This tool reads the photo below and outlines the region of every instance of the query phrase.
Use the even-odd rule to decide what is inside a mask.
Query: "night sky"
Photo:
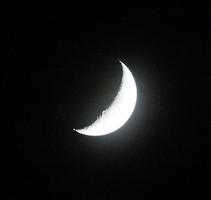
[[[3,41],[1,45],[1,58],[2,75],[1,84],[3,99],[1,112],[3,116],[2,134],[9,136],[9,140],[4,149],[8,149],[9,172],[8,177],[9,199],[123,199],[191,199],[195,196],[203,200],[210,186],[208,167],[209,156],[208,148],[209,141],[205,133],[205,128],[208,124],[202,110],[208,110],[208,96],[210,92],[206,78],[208,74],[206,57],[208,49],[208,32],[206,8],[196,4],[173,2],[167,4],[152,2],[136,4],[119,2],[78,3],[58,1],[56,3],[49,1],[17,1],[5,6],[6,14],[3,19]],[[74,132],[71,128],[81,128],[92,123],[102,111],[110,105],[120,86],[122,73],[118,60],[124,61],[133,74],[138,88],[138,100],[133,114],[125,125],[114,133],[100,137],[89,137]]]

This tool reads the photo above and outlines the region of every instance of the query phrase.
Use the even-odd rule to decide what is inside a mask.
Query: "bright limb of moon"
[[[122,68],[123,73],[122,78],[121,85],[117,95],[112,103],[107,109],[103,111],[101,115],[90,125],[81,129],[72,129],[79,133],[86,135],[93,136],[100,136],[105,135],[111,133],[115,131],[124,125],[128,120],[132,114],[134,110],[137,98],[137,90],[135,81],[132,74],[125,64],[120,61]]]

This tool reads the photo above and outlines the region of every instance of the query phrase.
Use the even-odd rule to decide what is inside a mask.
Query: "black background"
[[[207,93],[209,93],[207,80],[206,58],[208,46],[208,37],[207,12],[206,5],[178,2],[163,3],[159,2],[137,3],[112,2],[84,3],[77,2],[17,1],[6,5],[6,14],[3,20],[2,66],[3,72],[2,86],[4,98],[2,112],[4,116],[3,125],[3,133],[9,136],[9,173],[8,179],[9,187],[9,199],[118,199],[122,198],[133,199],[137,198],[144,199],[156,198],[160,199],[191,199],[196,196],[202,199],[204,195],[208,194],[209,181],[208,164],[208,147],[209,141],[204,133],[205,127],[208,125],[202,110],[208,110],[208,104]],[[129,121],[121,128],[112,134],[100,137],[90,137],[78,134],[71,128],[81,128],[91,123],[112,101],[119,87],[121,79],[121,67],[117,60],[123,61],[129,68],[135,77],[138,90],[138,98],[135,110]]]

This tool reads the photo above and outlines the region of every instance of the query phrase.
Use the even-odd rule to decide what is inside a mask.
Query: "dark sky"
[[[17,1],[6,6],[6,14],[3,20],[3,42],[1,46],[3,76],[2,83],[2,94],[6,97],[1,111],[4,115],[3,126],[3,133],[9,136],[8,148],[9,172],[8,180],[9,186],[9,199],[118,199],[122,198],[133,199],[137,198],[144,199],[191,199],[196,196],[202,199],[209,187],[208,162],[208,140],[205,133],[205,128],[208,124],[202,110],[208,110],[208,82],[206,78],[208,74],[206,57],[208,50],[208,32],[206,6],[190,3],[173,2],[166,4],[152,2],[137,4],[119,2],[105,3],[76,3],[57,1],[56,3],[44,1]],[[120,85],[121,77],[121,67],[117,60],[123,61],[129,68],[135,77],[138,90],[138,98],[135,110],[129,121],[120,129],[112,134],[100,137],[89,137],[75,133],[71,128],[80,128],[93,122],[96,118],[112,101]]]

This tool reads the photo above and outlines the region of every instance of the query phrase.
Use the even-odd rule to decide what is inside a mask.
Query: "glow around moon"
[[[115,131],[124,125],[130,117],[134,110],[137,98],[137,90],[136,86],[135,81],[132,74],[125,64],[120,61],[122,68],[123,73],[122,78],[121,85],[117,95],[111,105],[105,110],[102,113],[90,126],[85,127],[81,129],[72,129],[79,133],[86,135],[93,136],[100,136],[105,135],[111,133]]]

